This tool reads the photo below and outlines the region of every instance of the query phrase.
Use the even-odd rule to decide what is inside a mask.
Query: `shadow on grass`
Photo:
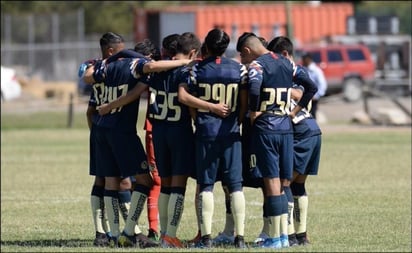
[[[57,239],[53,240],[38,240],[18,241],[20,240],[14,241],[1,241],[1,245],[4,246],[12,246],[33,247],[93,247],[93,240],[75,239],[60,240]]]

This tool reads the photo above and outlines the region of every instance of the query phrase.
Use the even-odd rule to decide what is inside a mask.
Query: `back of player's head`
[[[291,57],[293,54],[293,44],[289,38],[284,36],[277,36],[279,37],[275,37],[272,41],[270,41],[267,47],[267,49],[275,53],[283,54],[281,53],[284,51],[286,51]]]
[[[239,52],[241,52],[243,46],[245,46],[251,40],[255,38],[256,39],[260,39],[254,33],[250,32],[244,32],[238,39],[236,47],[236,50]]]
[[[265,48],[268,46],[268,41],[263,37],[258,37],[262,44]]]
[[[180,35],[177,40],[176,51],[177,53],[181,53],[185,55],[186,55],[190,54],[193,49],[196,55],[199,51],[201,47],[201,43],[198,37],[194,33],[190,32],[185,32]]]
[[[171,58],[175,56],[176,55],[177,39],[178,39],[180,35],[176,33],[175,34],[171,34],[163,38],[162,43],[162,57],[165,58]]]
[[[208,53],[207,50],[206,44],[203,42],[201,46],[201,47],[200,51],[201,55],[202,58],[206,58]]]
[[[205,39],[205,43],[207,48],[208,55],[213,56],[219,56],[223,55],[227,48],[230,42],[230,38],[228,34],[222,30],[217,28],[216,28],[209,31]]]
[[[100,39],[100,46],[102,51],[105,50],[107,50],[109,48],[114,48],[119,44],[124,43],[124,40],[122,36],[116,33],[112,32],[108,32],[104,34],[103,34],[101,38]]]
[[[141,54],[154,60],[160,60],[161,56],[160,55],[160,51],[156,45],[149,39],[145,39],[142,41],[140,41],[135,44],[134,51],[141,53]]]

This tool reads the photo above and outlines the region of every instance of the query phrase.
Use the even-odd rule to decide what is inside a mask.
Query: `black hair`
[[[202,57],[204,58],[207,54],[207,48],[205,43],[203,42],[201,46],[200,52]]]
[[[143,41],[137,42],[133,50],[147,57],[149,57],[154,60],[160,60],[161,58],[160,51],[158,47],[149,39],[144,39]]]
[[[238,38],[237,47],[236,45],[236,50],[239,52],[241,52],[241,50],[245,43],[247,39],[253,36],[254,37],[258,38],[258,36],[255,36],[257,35],[251,32],[245,32]]]
[[[177,43],[177,39],[178,39],[180,35],[176,33],[175,34],[171,34],[163,38],[162,42],[162,46],[165,51],[166,55],[162,56],[165,57],[172,57],[176,55],[177,51],[176,52]]]
[[[177,53],[181,53],[185,55],[189,54],[191,50],[195,49],[196,53],[200,50],[201,46],[201,43],[199,39],[194,33],[190,32],[186,32],[182,34],[181,34],[177,40],[176,51]]]
[[[102,51],[109,49],[107,48],[111,48],[115,47],[115,44],[124,43],[124,40],[122,36],[116,33],[112,32],[108,32],[104,34],[103,34],[101,38],[100,39],[100,46]]]
[[[222,30],[217,28],[216,28],[209,31],[205,39],[205,43],[207,48],[208,54],[211,56],[219,56],[223,55],[227,48],[230,42],[230,38],[228,34]]]
[[[285,36],[279,36],[277,37],[276,37],[270,41],[267,47],[267,49],[275,53],[279,53],[280,54],[285,50],[287,51],[289,55],[293,55],[293,44],[289,38]]]

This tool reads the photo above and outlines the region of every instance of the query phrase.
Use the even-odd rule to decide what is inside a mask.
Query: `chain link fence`
[[[88,59],[100,57],[99,39],[101,35],[85,35],[84,11],[80,8],[78,11],[61,14],[36,15],[16,16],[1,12],[1,64],[5,66],[12,66],[19,72],[24,75],[30,77],[36,77],[46,81],[77,81],[77,73],[80,63]],[[131,40],[132,35],[125,35],[125,40],[133,44]]]

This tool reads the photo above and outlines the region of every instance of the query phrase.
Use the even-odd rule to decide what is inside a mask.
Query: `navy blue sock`
[[[92,189],[91,194],[92,195],[99,197],[103,197],[104,195],[104,191],[105,191],[104,187],[100,186],[93,185]]]
[[[283,213],[282,200],[282,196],[270,196],[265,198],[267,199],[266,201],[267,205],[266,206],[266,212],[268,216],[278,216],[282,214]]]

